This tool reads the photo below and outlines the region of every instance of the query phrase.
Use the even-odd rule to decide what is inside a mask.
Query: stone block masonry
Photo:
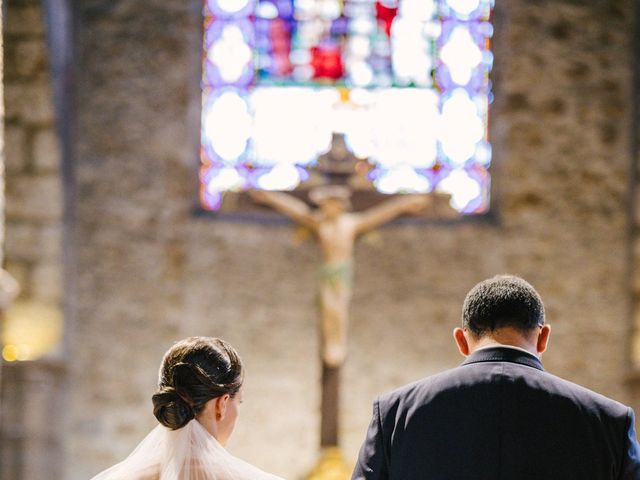
[[[6,134],[5,160],[7,166],[6,205],[7,227],[6,249],[7,269],[23,280],[21,301],[34,301],[61,304],[61,293],[58,286],[51,285],[43,286],[43,282],[49,282],[54,278],[60,278],[61,264],[60,236],[52,233],[60,228],[62,209],[62,188],[60,172],[60,151],[55,132],[55,119],[46,51],[45,31],[40,2],[29,0],[8,1],[4,36],[5,90],[4,101],[6,108],[5,130]],[[33,281],[41,285],[34,289]]]
[[[297,478],[316,461],[319,419],[319,374],[315,301],[317,246],[310,241],[296,246],[290,226],[243,224],[194,217],[200,102],[201,2],[99,0],[78,3],[79,76],[78,81],[78,198],[79,266],[78,324],[74,344],[78,368],[73,373],[73,416],[68,479],[83,479],[125,455],[153,424],[149,401],[158,360],[165,349],[179,336],[204,334],[224,336],[238,347],[247,365],[245,403],[231,446],[233,452],[287,478]],[[630,88],[632,2],[500,0],[496,1],[494,95],[490,126],[495,159],[492,169],[495,221],[462,222],[456,225],[393,225],[381,230],[380,242],[357,245],[349,357],[344,371],[342,440],[347,458],[354,458],[370,417],[372,398],[379,393],[461,362],[449,334],[459,321],[463,295],[480,279],[502,272],[521,274],[541,291],[554,334],[544,362],[550,371],[624,401],[633,401],[625,382],[629,325],[627,263]],[[103,361],[129,366],[135,375],[123,376]]]
[[[30,0],[5,0],[5,29],[3,37],[5,127],[6,207],[5,269],[20,282],[21,292],[15,306],[23,311],[60,312],[62,299],[61,282],[61,243],[62,189],[60,170],[60,150],[57,140],[45,32],[41,2]],[[15,480],[60,478],[61,456],[61,440],[57,433],[60,417],[51,409],[59,397],[57,388],[63,367],[52,358],[21,364],[4,363],[1,390],[3,407],[0,437],[0,479]]]
[[[295,243],[291,226],[229,222],[193,216],[197,197],[202,29],[202,0],[93,0],[74,3],[77,30],[77,179],[78,291],[65,407],[72,417],[59,437],[67,454],[48,464],[64,468],[64,474],[29,477],[83,480],[124,457],[155,423],[149,404],[161,355],[176,339],[193,334],[222,336],[238,347],[247,368],[244,406],[229,448],[233,453],[285,478],[300,478],[316,461],[319,430],[319,375],[315,295],[318,252],[315,243]],[[640,400],[627,385],[631,290],[628,261],[631,88],[632,2],[500,0],[496,2],[493,79],[495,99],[491,113],[492,169],[493,219],[446,225],[391,225],[381,230],[378,240],[357,245],[349,355],[344,373],[341,438],[347,459],[354,459],[371,415],[371,400],[379,393],[460,363],[450,332],[459,323],[461,303],[467,290],[481,279],[502,272],[520,274],[532,282],[543,296],[554,335],[544,360],[547,370],[640,408]],[[7,267],[24,280],[23,302],[55,298],[57,244],[60,234],[55,181],[57,161],[45,58],[40,49],[45,36],[36,0],[10,0],[7,12],[7,118],[9,202]],[[7,392],[17,399],[36,384],[51,385],[42,372],[53,375],[56,369],[34,371],[15,369]],[[23,422],[35,468],[51,459],[37,451],[53,433],[49,426]],[[34,197],[11,188],[12,181],[36,190]],[[46,397],[39,389],[31,397],[35,403]]]

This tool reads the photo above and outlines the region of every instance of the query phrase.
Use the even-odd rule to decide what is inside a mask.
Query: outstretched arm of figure
[[[362,234],[390,221],[403,214],[410,213],[417,213],[424,209],[430,203],[431,199],[427,194],[412,194],[410,195],[401,195],[386,201],[361,213],[354,214],[356,221],[356,234]]]
[[[249,195],[255,202],[266,205],[283,214],[289,217],[296,222],[315,231],[317,228],[317,222],[310,208],[304,201],[300,200],[292,195],[279,192],[260,190],[250,190]]]

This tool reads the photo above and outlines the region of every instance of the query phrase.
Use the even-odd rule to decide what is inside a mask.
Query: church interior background
[[[321,372],[316,304],[317,271],[322,259],[316,242],[284,217],[255,206],[243,192],[249,188],[292,191],[302,199],[309,188],[337,178],[352,189],[355,210],[405,192],[449,195],[446,207],[394,222],[364,236],[357,244],[347,357],[340,378],[340,447],[347,464],[354,463],[377,394],[461,363],[450,334],[459,321],[464,294],[479,280],[504,272],[522,275],[541,292],[554,336],[543,360],[548,371],[640,408],[640,260],[638,175],[640,108],[640,39],[636,32],[640,9],[632,0],[174,0],[2,0],[2,96],[0,139],[4,169],[3,267],[21,288],[11,302],[3,302],[0,408],[0,479],[86,479],[125,456],[155,424],[150,402],[161,356],[174,341],[190,335],[221,336],[238,348],[247,369],[242,413],[229,448],[236,455],[284,478],[305,478],[319,458]],[[342,152],[350,171],[334,160]],[[329,34],[318,43],[318,24]]]

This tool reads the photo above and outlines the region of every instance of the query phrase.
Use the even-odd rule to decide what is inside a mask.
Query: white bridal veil
[[[195,418],[185,426],[177,430],[171,430],[161,425],[152,430],[128,457],[122,462],[95,476],[92,480],[282,480],[277,477],[266,473],[251,465],[235,457],[225,450],[212,435],[211,436]]]

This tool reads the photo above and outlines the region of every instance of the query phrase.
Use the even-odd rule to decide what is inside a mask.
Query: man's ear
[[[230,398],[230,394],[225,394],[215,399],[215,408],[216,418],[218,421],[223,419],[226,413],[227,405]]]
[[[537,352],[541,354],[547,349],[551,328],[548,324],[542,326],[537,338],[536,347]]]
[[[456,327],[453,332],[453,336],[456,344],[461,354],[465,357],[469,356],[470,351],[468,342],[463,329],[459,327]]]

